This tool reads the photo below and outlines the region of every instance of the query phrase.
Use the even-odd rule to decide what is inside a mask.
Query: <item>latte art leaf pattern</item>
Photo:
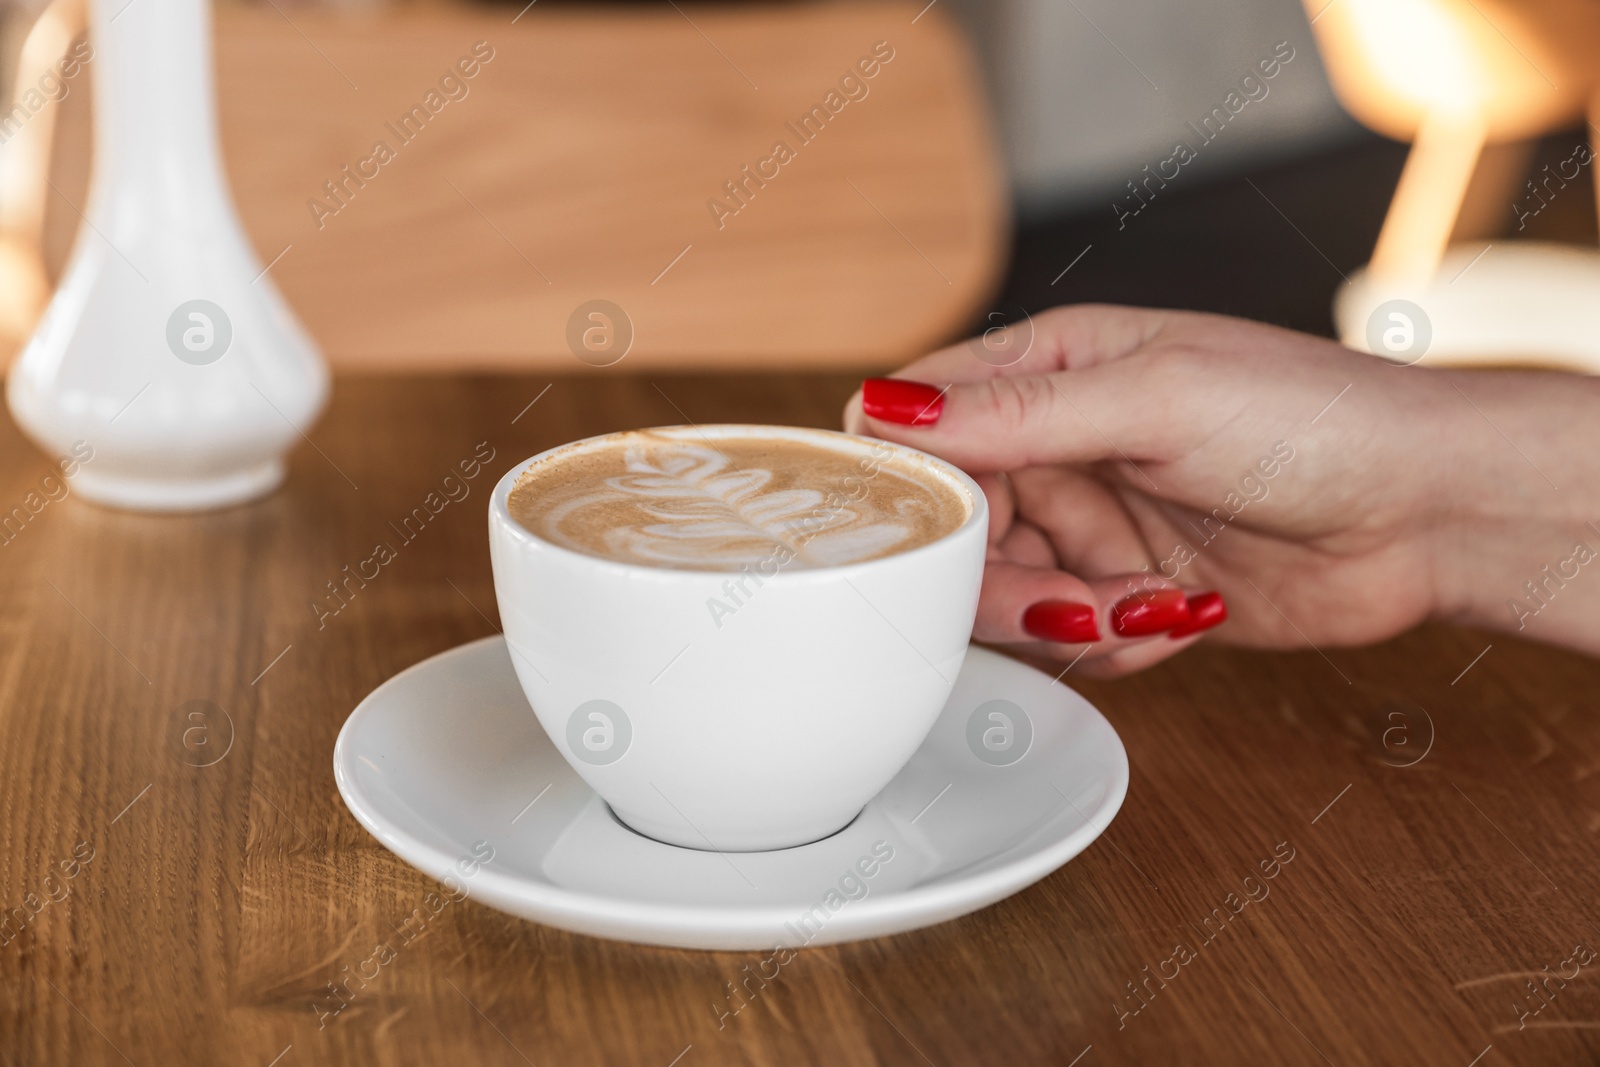
[[[639,433],[627,435],[626,444],[589,463],[574,460],[571,467],[590,467],[590,477],[559,478],[560,465],[542,477],[526,477],[513,492],[512,509],[519,522],[553,543],[609,558],[670,568],[725,570],[772,563],[793,568],[831,566],[879,557],[929,541],[928,531],[956,499],[948,501],[920,481],[845,453],[808,445],[776,447],[769,442],[724,439],[711,444]],[[794,470],[782,461],[788,457],[805,461]]]
[[[606,479],[606,489],[573,502],[577,507],[635,497],[640,514],[661,521],[612,528],[607,535],[608,554],[667,564],[691,564],[703,561],[754,562],[772,555],[781,546],[788,546],[803,565],[827,565],[876,555],[905,539],[910,530],[897,523],[862,524],[859,510],[846,506],[826,507],[823,492],[808,487],[769,491],[774,472],[757,468],[734,469],[726,456],[709,446],[680,443],[670,450],[633,442],[627,450],[627,474]]]

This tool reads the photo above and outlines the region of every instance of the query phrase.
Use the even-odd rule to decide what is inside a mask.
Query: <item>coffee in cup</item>
[[[563,547],[608,559],[647,566],[722,571],[757,566],[776,557],[787,557],[784,567],[800,569],[856,563],[920,547],[947,535],[965,522],[972,508],[969,496],[942,475],[930,473],[885,446],[875,455],[826,441],[753,435],[710,438],[637,430],[560,451],[522,473],[507,499],[511,517],[531,533]]]
[[[827,431],[728,424],[610,434],[553,449],[512,468],[497,485],[490,502],[490,547],[499,609],[511,659],[525,694],[551,740],[622,822],[644,835],[673,845],[722,851],[766,850],[805,844],[839,831],[905,765],[935,723],[964,660],[976,609],[987,540],[987,505],[975,482],[944,461],[896,444]]]

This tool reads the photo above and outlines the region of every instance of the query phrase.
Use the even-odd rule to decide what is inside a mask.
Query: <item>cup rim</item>
[[[566,547],[533,533],[509,514],[508,498],[513,487],[528,469],[556,454],[632,433],[675,431],[721,437],[746,436],[773,436],[800,439],[821,437],[850,442],[854,447],[887,445],[898,454],[930,468],[959,487],[969,499],[969,514],[961,524],[934,540],[905,551],[848,563],[778,570],[772,576],[762,575],[762,581],[796,584],[830,579],[897,560],[907,560],[937,550],[981,524],[986,532],[988,517],[987,499],[979,486],[966,472],[938,456],[893,441],[813,427],[738,423],[711,423],[643,427],[598,434],[549,448],[512,466],[496,483],[489,500],[490,519],[498,519],[508,535],[518,542],[605,570],[638,578],[682,582],[700,579],[721,582],[741,570],[708,570],[655,566],[610,558]]]

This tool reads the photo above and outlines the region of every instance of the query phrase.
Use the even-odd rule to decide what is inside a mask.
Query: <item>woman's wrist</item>
[[[1437,372],[1444,401],[1457,404],[1430,445],[1444,512],[1425,521],[1441,618],[1600,653],[1600,380],[1575,375],[1497,372]]]

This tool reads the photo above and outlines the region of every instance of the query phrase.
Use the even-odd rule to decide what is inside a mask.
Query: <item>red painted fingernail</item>
[[[864,380],[862,390],[862,404],[864,413],[872,418],[903,425],[918,426],[931,425],[939,419],[944,404],[943,390],[929,384],[903,379],[875,378]]]
[[[1169,636],[1173,639],[1183,638],[1212,628],[1227,620],[1228,615],[1227,608],[1220,594],[1215,592],[1207,592],[1188,597],[1190,620],[1174,629]]]
[[[1190,606],[1182,591],[1175,589],[1161,589],[1128,596],[1114,604],[1111,610],[1111,624],[1114,631],[1122,637],[1142,637],[1162,632],[1187,623],[1190,618]]]
[[[1096,610],[1093,606],[1064,600],[1047,600],[1030,605],[1023,615],[1022,624],[1027,633],[1043,640],[1060,643],[1089,643],[1099,641],[1100,635],[1096,617]]]

